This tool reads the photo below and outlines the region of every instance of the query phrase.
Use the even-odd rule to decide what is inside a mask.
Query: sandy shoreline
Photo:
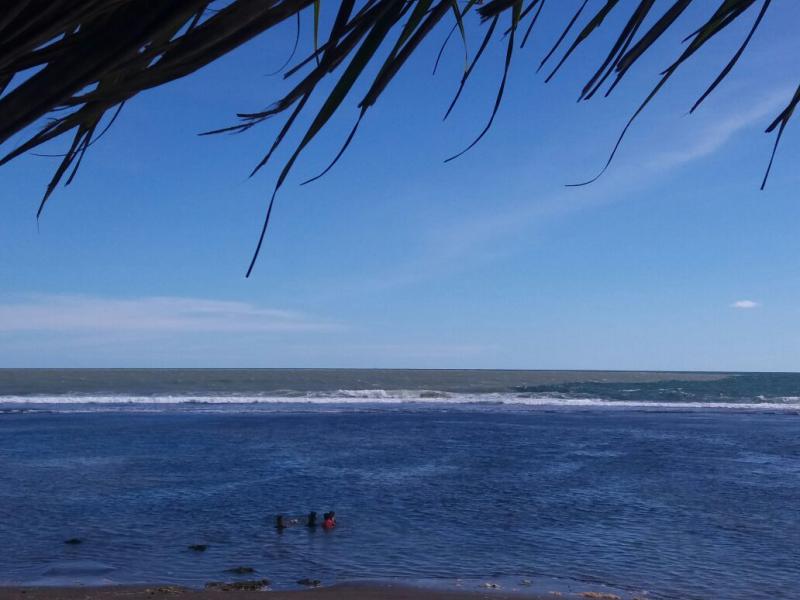
[[[518,600],[523,597],[527,600],[552,600],[556,598],[588,600],[627,600],[619,596],[606,592],[589,590],[575,593],[553,592],[531,594],[493,589],[482,591],[450,590],[416,587],[404,585],[354,584],[340,584],[327,587],[285,591],[199,590],[167,585],[137,586],[79,587],[0,587],[0,600],[227,600],[277,600]]]

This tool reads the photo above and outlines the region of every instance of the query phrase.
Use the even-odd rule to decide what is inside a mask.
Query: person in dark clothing
[[[307,520],[307,527],[311,528],[315,528],[317,525],[317,514],[315,511],[311,511],[308,515]]]
[[[275,521],[275,527],[279,532],[284,530],[287,526],[283,515],[277,515]]]

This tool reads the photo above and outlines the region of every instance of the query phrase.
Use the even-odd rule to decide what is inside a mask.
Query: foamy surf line
[[[149,408],[183,405],[223,405],[233,409],[250,405],[326,405],[379,407],[384,406],[412,405],[429,406],[500,405],[532,408],[597,409],[720,410],[770,411],[800,412],[800,397],[761,398],[757,401],[677,401],[619,400],[589,397],[572,397],[563,395],[502,393],[463,394],[426,390],[339,390],[330,392],[288,393],[280,395],[261,394],[257,395],[210,395],[197,394],[175,395],[125,395],[119,394],[0,396],[0,407],[43,406],[82,406],[99,408],[106,406],[120,408],[125,406]]]

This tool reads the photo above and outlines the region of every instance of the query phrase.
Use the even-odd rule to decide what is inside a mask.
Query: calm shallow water
[[[664,598],[795,599],[800,580],[800,417],[795,410],[716,409],[701,405],[692,409],[602,404],[593,406],[385,401],[365,397],[353,405],[332,394],[327,402],[222,404],[123,404],[27,403],[0,398],[0,508],[0,583],[167,582],[195,585],[226,578],[225,569],[245,564],[282,587],[306,576],[330,582],[366,578],[512,580],[554,578],[600,583]],[[295,526],[280,535],[271,527],[275,513],[298,515],[336,509],[339,525],[331,534]],[[206,553],[190,552],[188,544],[209,544]],[[86,541],[71,547],[62,542],[75,536]]]

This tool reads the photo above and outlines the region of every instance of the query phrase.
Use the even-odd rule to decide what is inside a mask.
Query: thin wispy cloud
[[[76,295],[34,295],[12,301],[0,302],[0,332],[33,331],[64,332],[146,332],[169,333],[224,332],[233,333],[256,332],[295,332],[326,331],[342,328],[338,324],[314,318],[301,312],[263,307],[246,302],[180,297],[146,297],[123,299]]]
[[[512,190],[507,194],[521,199],[489,215],[483,213],[455,219],[445,226],[439,225],[427,248],[426,254],[410,264],[406,269],[398,268],[393,276],[383,282],[388,287],[418,282],[457,265],[471,264],[476,257],[485,256],[489,247],[494,255],[503,255],[502,248],[508,247],[508,241],[530,234],[536,227],[571,214],[616,202],[642,192],[688,164],[711,156],[722,149],[738,134],[757,127],[765,127],[791,97],[794,88],[783,84],[765,92],[749,107],[729,96],[715,115],[705,118],[700,126],[693,130],[691,141],[670,139],[666,147],[636,160],[636,169],[625,169],[625,163],[612,163],[611,170],[591,185],[581,188],[564,188],[532,198],[530,193]],[[525,179],[509,175],[508,180]]]
[[[711,155],[718,151],[738,133],[752,127],[759,126],[763,129],[786,104],[793,93],[794,87],[782,87],[771,91],[749,108],[734,110],[703,128],[695,135],[691,143],[679,149],[663,152],[656,155],[647,165],[650,169],[663,170],[675,168],[685,164]]]
[[[740,309],[752,309],[760,307],[761,303],[751,300],[744,299],[746,300],[740,300],[733,302],[730,306],[731,308]]]

